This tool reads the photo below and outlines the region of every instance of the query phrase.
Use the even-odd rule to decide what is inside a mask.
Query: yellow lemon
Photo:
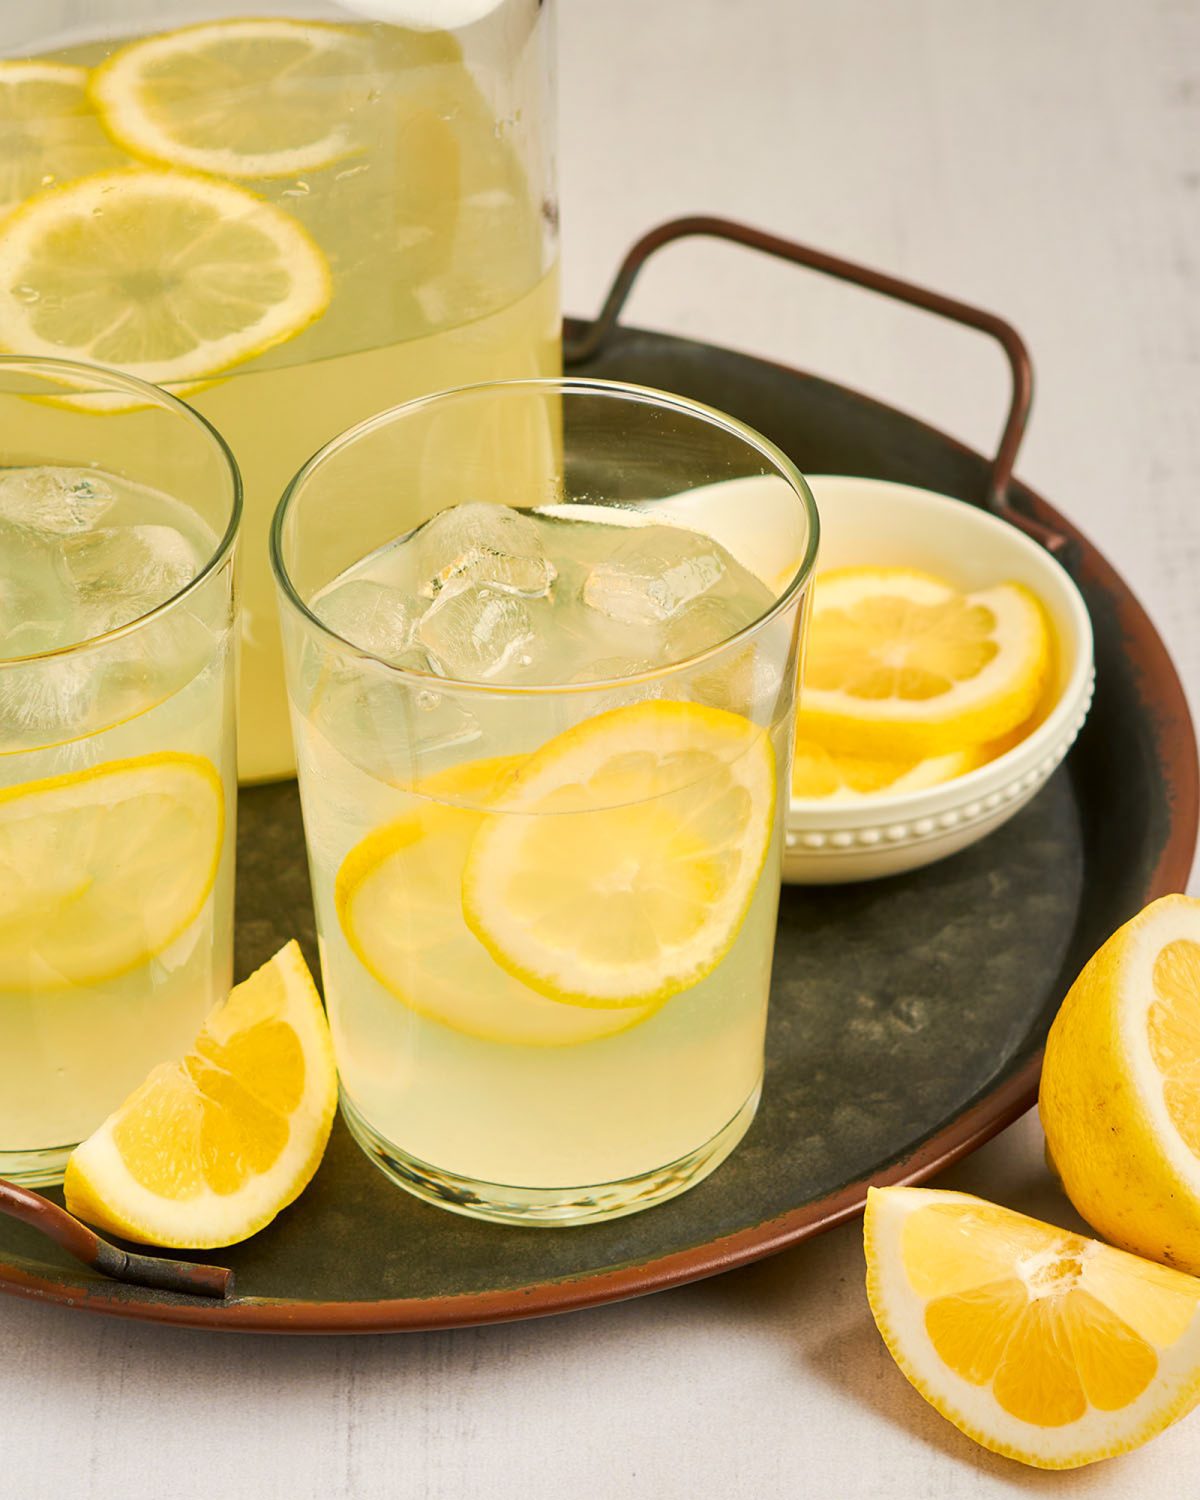
[[[332,1048],[322,1006],[296,942],[290,943],[233,991],[208,1017],[191,1051],[180,1060],[161,1063],[114,1113],[71,1154],[65,1178],[66,1207],[79,1217],[130,1240],[175,1247],[212,1247],[239,1242],[262,1228],[299,1195],[319,1166],[336,1110],[337,1088]]]
[[[1200,901],[1174,894],[1160,899],[1118,930],[1089,961],[1069,992],[1049,1032],[1041,1083],[1039,1108],[1049,1150],[1065,1188],[1081,1215],[1112,1243],[1200,1274]]]
[[[797,733],[838,751],[869,758],[911,760],[933,757],[1004,736],[1029,717],[1040,699],[1050,668],[1050,639],[1043,610],[1031,591],[1013,582],[966,594],[929,575],[901,568],[844,568],[822,575],[816,583],[800,703]]]
[[[500,796],[524,758],[508,757],[467,763],[426,779],[420,786],[423,802],[409,813],[369,834],[345,857],[335,881],[335,904],[341,928],[352,951],[367,971],[395,997],[419,1013],[453,1029],[488,1041],[539,1047],[572,1045],[630,1029],[652,1012],[641,1008],[589,1009],[561,1005],[531,989],[499,967],[464,922],[460,883],[465,861],[489,800]]]
[[[198,916],[213,886],[222,847],[225,813],[222,786],[215,767],[204,757],[164,751],[133,759],[113,761],[75,773],[0,790],[0,990],[36,992],[101,983],[149,961],[179,937]]]
[[[32,195],[71,179],[116,167],[127,160],[105,132],[86,95],[88,69],[67,64],[37,60],[0,60],[0,217]]]
[[[864,1227],[868,1294],[874,1319],[897,1364],[923,1397],[965,1434],[996,1453],[1042,1468],[1072,1468],[1136,1448],[1191,1409],[1200,1395],[1200,1280],[962,1193],[890,1187],[869,1194]]]
[[[740,715],[690,702],[651,701],[611,710],[586,720],[546,743],[525,762],[504,791],[501,807],[485,816],[472,842],[462,880],[463,912],[470,928],[499,964],[526,985],[553,1000],[581,1006],[643,1007],[659,1003],[706,977],[730,949],[748,911],[766,860],[775,821],[775,755],[767,732]]]

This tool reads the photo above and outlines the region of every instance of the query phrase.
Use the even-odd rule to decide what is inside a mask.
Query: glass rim
[[[108,366],[39,355],[0,354],[0,377],[8,370],[23,367],[31,372],[68,377],[80,386],[98,387],[101,379],[110,386],[114,384],[141,398],[144,403],[164,409],[190,422],[214,443],[230,481],[229,517],[224,530],[205,562],[185,584],[147,612],[109,630],[50,650],[12,657],[0,657],[1,666],[26,665],[65,657],[136,633],[173,610],[224,566],[235,544],[242,521],[244,498],[241,474],[232,451],[220,432],[201,413],[163,388]]]
[[[588,377],[563,376],[478,382],[424,395],[383,410],[343,430],[309,457],[287,484],[276,507],[270,528],[269,555],[276,586],[285,602],[317,633],[400,680],[446,692],[499,696],[546,697],[561,694],[592,694],[687,672],[725,652],[731,645],[754,638],[801,595],[814,572],[820,535],[819,515],[813,493],[800,469],[775,443],[741,420],[691,398],[636,383]],[[727,432],[768,459],[793,490],[805,514],[807,529],[804,552],[790,581],[771,605],[742,629],[698,653],[623,676],[575,683],[515,684],[451,678],[398,665],[338,634],[307,606],[294,585],[283,556],[282,532],[285,520],[297,496],[316,471],[344,449],[411,412],[471,395],[522,390],[533,393],[604,396],[679,411]]]

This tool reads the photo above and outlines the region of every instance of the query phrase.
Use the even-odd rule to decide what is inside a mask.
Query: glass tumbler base
[[[722,1129],[692,1152],[662,1167],[626,1179],[579,1187],[537,1188],[505,1185],[464,1177],[419,1160],[384,1140],[363,1118],[343,1092],[340,1108],[347,1127],[367,1156],[387,1177],[413,1195],[456,1213],[488,1221],[531,1226],[562,1227],[602,1222],[650,1208],[682,1193],[715,1170],[737,1146],[753,1121],[761,1095],[761,1079],[744,1103]]]
[[[74,1145],[52,1147],[22,1150],[0,1151],[0,1177],[21,1186],[34,1188],[62,1184],[67,1162]]]

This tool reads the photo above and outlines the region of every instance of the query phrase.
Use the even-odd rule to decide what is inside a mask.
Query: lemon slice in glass
[[[797,731],[835,750],[870,758],[919,760],[1004,736],[1032,714],[1042,694],[1050,669],[1051,645],[1044,612],[1034,594],[1016,582],[964,593],[929,575],[901,568],[853,567],[820,575],[815,586]]]
[[[296,335],[324,311],[330,298],[330,275],[324,256],[295,220],[242,188],[181,172],[132,169],[92,176],[35,198],[0,223],[0,346],[30,354],[64,357],[116,367],[159,385],[210,377]]]
[[[67,64],[29,60],[0,60],[0,215],[5,214],[31,195],[81,176],[104,171],[127,161],[105,132],[87,97],[88,69]]]
[[[365,837],[344,859],[335,882],[335,901],[339,922],[351,950],[375,980],[413,1010],[452,1029],[486,1041],[538,1047],[573,1045],[628,1030],[651,1012],[623,1007],[611,1011],[565,1007],[540,995],[498,967],[467,926],[462,915],[461,876],[467,853],[484,816],[479,806],[500,793],[524,758],[508,757],[466,763],[423,781],[424,805]]]
[[[1073,1468],[1135,1448],[1195,1406],[1200,1391],[1200,1280],[962,1193],[893,1187],[869,1190],[864,1229],[868,1294],[875,1321],[895,1361],[923,1397],[966,1435],[995,1452],[1039,1468]]]
[[[120,49],[94,71],[90,94],[111,136],[136,157],[226,177],[273,179],[327,167],[362,147],[355,121],[368,109],[378,85],[369,72],[369,50],[363,36],[344,26],[284,19],[254,18],[202,23],[151,36]]]
[[[109,763],[76,773],[0,790],[0,990],[34,992],[101,983],[146,963],[181,935],[198,916],[214,884],[222,843],[225,813],[221,782],[210,760],[192,755],[166,752]]]
[[[70,1212],[130,1240],[176,1247],[210,1247],[235,1243],[258,1231],[299,1195],[320,1164],[338,1100],[332,1045],[321,1003],[297,944],[293,941],[240,985],[209,1015],[190,1052],[180,1060],[161,1063],[113,1114],[71,1154],[63,1187]]]
[[[556,1001],[581,1006],[646,1006],[663,1002],[711,973],[735,942],[764,869],[771,840],[775,805],[775,754],[766,731],[738,714],[686,702],[650,701],[602,713],[562,733],[532,755],[504,791],[500,810],[489,812],[476,833],[463,873],[462,900],[467,924],[500,965],[525,984]]]

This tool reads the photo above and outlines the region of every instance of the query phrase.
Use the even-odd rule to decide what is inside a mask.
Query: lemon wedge
[[[349,27],[268,17],[199,23],[138,40],[118,50],[93,72],[91,97],[111,136],[134,155],[155,162],[233,178],[281,178],[319,169],[340,161],[362,147],[357,124],[372,102],[373,83],[368,69],[369,53],[364,38]]]
[[[524,758],[508,757],[466,763],[426,779],[419,790],[427,800],[416,810],[369,834],[345,857],[335,881],[335,904],[342,933],[362,966],[395,997],[420,1014],[467,1035],[504,1044],[545,1047],[569,1045],[592,1040],[634,1027],[652,1011],[623,1008],[607,1010],[564,1006],[533,991],[498,966],[466,925],[462,912],[461,881],[465,861],[489,800],[500,796]]]
[[[34,198],[0,223],[0,345],[23,353],[65,357],[116,367],[154,383],[167,385],[210,377],[298,334],[325,310],[330,297],[330,271],[321,252],[294,219],[240,187],[185,173],[136,168],[91,176]]]
[[[67,64],[29,60],[0,60],[0,216],[37,192],[78,177],[104,171],[124,163],[126,158],[104,131],[87,97],[88,69]]]
[[[775,755],[766,731],[739,715],[689,702],[649,701],[601,713],[562,733],[529,757],[504,791],[501,807],[485,816],[469,850],[462,882],[463,912],[470,928],[503,969],[549,999],[580,1006],[643,1007],[660,1003],[709,975],[734,944],[763,872],[772,834],[775,803]]]
[[[337,1101],[336,1070],[322,1005],[296,942],[290,943],[240,985],[209,1015],[191,1051],[181,1060],[160,1064],[133,1093],[69,1158],[64,1187],[69,1211],[129,1240],[175,1247],[212,1247],[239,1242],[263,1227],[300,1194],[317,1169],[329,1135]]]
[[[1050,639],[1042,607],[1028,589],[1013,582],[966,594],[935,578],[906,568],[844,568],[822,575],[816,583],[800,703],[799,734],[839,751],[868,758],[919,760],[1004,736],[1030,716],[1039,701],[1050,667]]]
[[[951,1191],[888,1188],[869,1192],[864,1229],[868,1295],[876,1323],[897,1364],[923,1397],[966,1435],[995,1452],[1044,1469],[1076,1467],[1135,1448],[1190,1410],[1200,1396],[1200,1280],[972,1197]]]
[[[108,763],[75,773],[0,790],[0,991],[38,992],[100,983],[147,963],[177,939],[196,919],[213,888],[222,847],[225,812],[221,780],[210,760],[192,755],[166,752]]]
[[[1070,990],[1049,1032],[1038,1104],[1050,1154],[1070,1198],[1083,1217],[1114,1244],[1200,1274],[1200,901],[1179,894],[1161,898],[1119,929],[1090,960]]]
[[[857,802],[882,793],[895,795],[939,785],[971,770],[983,763],[983,756],[973,748],[951,751],[944,755],[915,760],[880,759],[831,751],[817,741],[798,739],[793,750],[792,793],[797,798],[835,803]]]

